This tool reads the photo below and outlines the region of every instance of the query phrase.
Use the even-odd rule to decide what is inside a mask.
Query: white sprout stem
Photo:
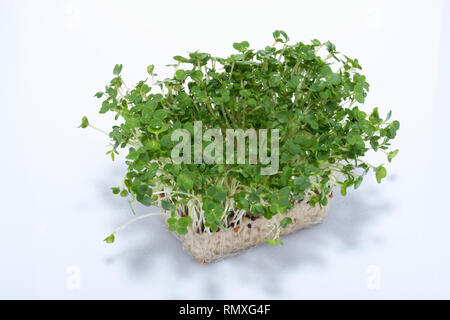
[[[151,213],[139,216],[132,219],[120,226],[111,233],[114,234],[120,231],[130,224],[131,224],[139,220],[152,216],[158,215],[162,215],[165,213],[161,212],[157,212],[155,213]]]
[[[242,210],[238,211],[234,218],[231,222],[230,224],[234,224],[236,226],[238,224],[240,224],[243,217],[246,213],[246,210]]]
[[[109,136],[109,134],[105,131],[90,124],[88,124],[89,127],[93,129],[99,131],[97,132],[101,132],[101,133],[106,135]]]
[[[184,195],[190,197],[195,200],[201,203],[201,200],[197,197],[192,194],[179,191],[161,191],[159,192],[155,192],[151,194],[153,195],[164,194],[169,197],[173,195],[175,195],[179,194]]]

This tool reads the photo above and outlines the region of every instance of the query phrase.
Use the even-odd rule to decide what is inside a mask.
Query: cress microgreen
[[[173,77],[155,81],[155,67],[151,64],[146,69],[152,80],[142,80],[129,89],[121,76],[122,64],[116,65],[113,70],[114,77],[104,89],[94,95],[101,100],[100,113],[113,112],[117,121],[108,135],[112,143],[108,153],[113,158],[122,149],[126,154],[127,173],[120,187],[112,187],[113,193],[130,198],[130,203],[136,200],[147,206],[158,205],[171,214],[168,220],[169,230],[185,235],[189,226],[196,232],[212,232],[236,226],[244,216],[263,216],[267,219],[291,209],[297,201],[306,200],[312,206],[326,206],[333,187],[339,185],[342,195],[346,195],[348,187],[358,188],[367,172],[373,171],[379,184],[387,173],[383,165],[372,165],[362,159],[369,150],[386,152],[389,163],[399,150],[389,151],[391,139],[395,138],[399,125],[398,121],[390,121],[391,111],[383,120],[377,107],[368,113],[362,107],[370,88],[358,61],[336,51],[336,47],[328,41],[323,43],[315,39],[309,44],[302,43],[288,44],[289,38],[283,30],[273,32],[274,44],[259,50],[252,49],[248,41],[237,42],[232,45],[236,52],[225,59],[201,52],[193,52],[186,56],[175,56]],[[201,120],[204,128],[278,129],[280,133],[280,169],[275,175],[260,175],[261,165],[235,164],[173,164],[170,153],[174,145],[170,137],[174,130],[183,128],[193,133],[193,123]],[[279,225],[283,228],[293,222],[290,218],[284,218]],[[80,128],[92,127],[84,116]],[[114,233],[104,240],[109,243],[114,241]],[[283,243],[277,237],[268,243]]]

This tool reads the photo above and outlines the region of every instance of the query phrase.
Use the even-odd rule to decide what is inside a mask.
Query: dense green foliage
[[[282,31],[274,31],[274,44],[261,50],[251,49],[247,41],[232,44],[237,53],[225,58],[214,57],[207,53],[194,52],[185,57],[175,55],[174,76],[157,82],[153,65],[146,68],[153,82],[142,80],[131,89],[126,86],[121,75],[122,65],[114,66],[114,77],[102,92],[95,95],[103,101],[99,113],[114,112],[118,121],[109,134],[113,144],[109,153],[113,159],[120,149],[126,149],[128,171],[122,185],[112,188],[113,193],[138,201],[147,206],[157,204],[172,213],[168,221],[170,230],[184,235],[191,224],[197,232],[214,231],[235,224],[238,213],[269,218],[293,207],[296,202],[304,199],[312,205],[326,205],[333,187],[338,185],[343,196],[349,187],[358,188],[367,172],[374,170],[378,183],[387,175],[383,165],[375,166],[364,161],[363,156],[370,150],[386,152],[389,162],[397,154],[397,150],[389,152],[390,140],[394,138],[399,127],[399,121],[389,122],[390,113],[382,119],[377,108],[368,113],[360,109],[370,88],[357,61],[339,53],[332,43],[313,40],[311,44],[288,44],[288,36]],[[170,157],[172,148],[171,133],[178,128],[185,128],[193,134],[193,122],[202,120],[204,128],[280,129],[280,171],[273,175],[260,175],[262,165],[214,164],[173,164]],[[85,116],[80,127],[91,126]],[[290,219],[283,219],[281,228],[290,223]]]

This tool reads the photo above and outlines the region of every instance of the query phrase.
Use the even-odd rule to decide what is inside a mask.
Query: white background
[[[341,298],[450,298],[450,214],[447,203],[449,178],[448,139],[449,103],[450,5],[448,1],[97,1],[2,1],[0,5],[1,73],[0,83],[1,111],[0,298],[59,298],[63,299],[124,298],[256,299]],[[131,84],[146,76],[146,65],[155,64],[158,74],[169,75],[172,56],[199,49],[218,55],[228,55],[233,51],[231,43],[247,39],[255,49],[272,43],[272,31],[276,29],[284,29],[294,41],[331,40],[341,52],[359,59],[371,85],[367,108],[377,106],[385,113],[392,108],[394,119],[400,120],[401,126],[395,145],[401,152],[388,168],[388,178],[379,186],[371,175],[357,191],[344,198],[336,195],[325,224],[286,237],[284,247],[261,246],[240,255],[212,265],[198,265],[183,251],[179,242],[165,229],[161,220],[155,217],[130,226],[118,235],[115,245],[107,245],[102,240],[116,227],[131,217],[126,201],[112,194],[109,187],[119,184],[126,168],[120,160],[112,163],[106,154],[106,137],[92,130],[76,129],[83,114],[101,128],[108,129],[112,123],[110,118],[98,115],[99,101],[92,96],[111,79],[114,64],[123,63],[123,76]],[[149,208],[137,207],[138,214],[148,213]],[[372,161],[385,161],[385,157],[372,157]]]

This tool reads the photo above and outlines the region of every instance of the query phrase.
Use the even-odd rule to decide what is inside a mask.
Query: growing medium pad
[[[247,217],[243,218],[241,224],[234,228],[211,233],[195,233],[190,227],[186,235],[173,234],[180,240],[183,245],[185,250],[196,260],[201,263],[209,263],[214,262],[238,253],[244,250],[264,242],[264,239],[272,239],[281,220],[286,217],[290,217],[293,221],[285,228],[281,229],[280,236],[286,235],[303,228],[311,226],[322,222],[327,214],[328,205],[320,208],[319,206],[312,207],[305,201],[301,201],[295,205],[295,207],[283,215],[276,215],[271,220],[267,220],[261,217],[253,221]]]

